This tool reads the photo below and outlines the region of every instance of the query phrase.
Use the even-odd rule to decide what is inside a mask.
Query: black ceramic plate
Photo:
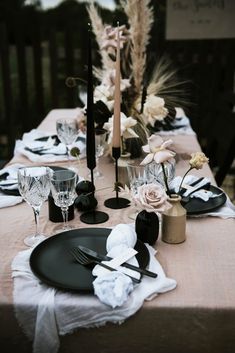
[[[6,189],[0,187],[0,191],[5,194],[7,195],[14,196],[20,196],[19,190],[17,189],[12,190]],[[50,168],[54,170],[67,169],[67,168],[56,166],[49,166]],[[0,180],[6,180],[8,173],[6,173],[6,174],[0,177]]]
[[[18,190],[18,188],[13,190],[11,190],[3,188],[0,185],[0,191],[3,193],[7,195],[14,196],[20,196],[20,194]],[[0,180],[6,180],[6,179],[8,175],[8,173],[4,173],[4,174],[0,176]]]
[[[211,198],[206,202],[197,198],[190,198],[190,200],[186,205],[185,203],[184,207],[187,211],[187,215],[194,215],[207,213],[215,210],[222,206],[226,201],[226,194],[221,191],[218,187],[211,185],[209,189],[209,191],[213,192],[215,194],[221,194],[220,196],[213,198]]]
[[[71,248],[80,245],[82,245],[94,250],[102,254],[106,254],[106,240],[112,229],[104,228],[82,228],[59,233],[45,240],[36,247],[33,251],[30,258],[30,265],[33,272],[41,281],[53,287],[84,292],[92,292],[93,288],[92,283],[94,279],[91,272],[92,267],[86,267],[81,265],[75,261],[69,252]],[[135,248],[138,252],[136,257],[140,267],[145,268],[149,262],[149,253],[147,248],[143,243],[138,240]]]

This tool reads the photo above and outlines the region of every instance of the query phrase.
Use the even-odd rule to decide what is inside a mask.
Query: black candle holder
[[[130,202],[129,200],[125,198],[119,197],[118,184],[118,160],[120,156],[120,147],[118,148],[113,147],[112,150],[112,155],[115,160],[115,173],[116,197],[110,198],[106,200],[105,199],[104,205],[109,208],[114,209],[120,209],[125,208],[130,206]]]
[[[83,222],[87,224],[97,224],[106,222],[109,218],[108,214],[102,211],[90,210],[91,211],[87,211],[82,214],[81,213],[80,220]],[[91,173],[91,182],[94,187],[94,180],[93,169],[90,169]],[[94,189],[95,191],[95,188]]]

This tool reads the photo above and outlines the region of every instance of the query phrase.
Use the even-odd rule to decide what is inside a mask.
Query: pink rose
[[[164,189],[163,188],[160,184],[150,183],[152,184],[145,184],[139,187],[137,191],[137,193],[134,197],[134,201],[135,201],[137,205],[148,212],[156,212],[161,213],[170,208],[172,206],[168,203],[167,198],[167,196]]]

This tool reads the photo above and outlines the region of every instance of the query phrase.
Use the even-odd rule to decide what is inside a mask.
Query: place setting
[[[79,130],[77,119],[69,118],[65,118],[63,119],[57,119],[56,123],[56,128],[57,134],[49,135],[42,131],[35,129],[29,132],[24,134],[21,140],[17,140],[15,146],[14,153],[15,155],[20,154],[26,156],[30,161],[37,162],[47,162],[66,161],[70,161],[70,159],[74,159],[69,152],[72,147],[76,147],[79,148],[80,154],[80,158],[85,158],[86,137],[83,131]]]

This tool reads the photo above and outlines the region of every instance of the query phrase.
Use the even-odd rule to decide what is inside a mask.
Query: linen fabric
[[[132,291],[123,305],[114,309],[107,305],[100,302],[98,298],[92,294],[84,295],[57,290],[41,283],[34,275],[31,271],[29,264],[29,259],[32,249],[22,251],[17,254],[12,263],[12,276],[14,280],[14,291],[13,295],[14,299],[15,312],[20,325],[29,339],[33,340],[33,353],[53,353],[58,351],[59,345],[59,335],[64,335],[70,333],[79,328],[97,327],[102,326],[109,322],[120,324],[139,310],[145,300],[151,299],[159,294],[176,288],[176,281],[166,277],[164,272],[160,264],[155,257],[156,250],[147,244],[150,255],[149,270],[158,273],[158,278],[152,278],[144,276],[141,283]]]

